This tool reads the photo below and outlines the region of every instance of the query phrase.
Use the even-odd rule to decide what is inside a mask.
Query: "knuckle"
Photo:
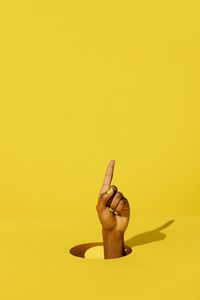
[[[125,203],[124,203],[123,199],[121,199],[118,206],[120,207],[124,206]]]
[[[128,200],[125,198],[122,199],[124,204],[129,208],[130,208],[130,206]]]
[[[117,194],[117,197],[123,197],[123,193],[119,192],[117,192],[116,196]]]

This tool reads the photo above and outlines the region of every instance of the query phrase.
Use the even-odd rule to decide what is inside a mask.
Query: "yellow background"
[[[0,15],[1,40],[0,55],[0,174],[1,287],[0,292],[2,299],[102,299],[126,297],[140,299],[199,299],[200,295],[198,285],[199,269],[200,191],[200,121],[199,117],[200,107],[199,99],[200,41],[199,1],[58,1],[19,1],[1,2]],[[155,229],[172,219],[176,221],[165,229],[166,239],[141,245],[126,257],[114,260],[93,260],[77,258],[69,254],[69,249],[77,244],[102,241],[100,225],[95,208],[99,191],[109,159],[116,159],[113,182],[129,201],[131,208],[131,219],[126,234],[126,241],[135,235]]]

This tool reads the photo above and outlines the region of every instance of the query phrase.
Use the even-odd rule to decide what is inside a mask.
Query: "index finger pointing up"
[[[115,161],[116,160],[111,160],[108,165],[107,168],[106,172],[102,186],[100,190],[99,196],[100,198],[101,194],[105,193],[108,189],[111,183],[113,176]]]

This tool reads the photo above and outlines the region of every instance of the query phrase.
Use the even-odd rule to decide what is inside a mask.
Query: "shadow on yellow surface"
[[[164,229],[171,225],[175,220],[171,220],[166,223],[153,230],[142,233],[132,237],[125,242],[125,247],[126,255],[128,255],[132,252],[132,248],[136,246],[143,245],[149,243],[158,241],[162,240],[166,238],[166,234],[160,231]],[[103,254],[103,243],[101,242],[95,242],[91,243],[87,243],[78,245],[70,249],[70,252],[72,255],[84,258],[90,258],[85,256],[86,251],[87,251],[92,248],[94,248],[98,249],[99,246],[100,248],[101,246],[100,251],[96,251],[97,255],[94,256],[94,258],[103,258],[102,252]]]
[[[166,238],[166,234],[161,232],[160,231],[166,228],[172,224],[175,220],[171,220],[161,226],[153,230],[142,233],[135,236],[129,239],[125,242],[125,244],[132,248],[133,247],[145,244],[162,240]]]

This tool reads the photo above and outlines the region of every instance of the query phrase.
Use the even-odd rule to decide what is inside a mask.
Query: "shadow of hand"
[[[166,234],[161,232],[160,231],[166,228],[172,224],[175,220],[171,220],[169,221],[163,225],[153,230],[142,233],[135,236],[129,239],[125,242],[125,244],[132,248],[133,247],[149,243],[162,240],[166,238]]]

